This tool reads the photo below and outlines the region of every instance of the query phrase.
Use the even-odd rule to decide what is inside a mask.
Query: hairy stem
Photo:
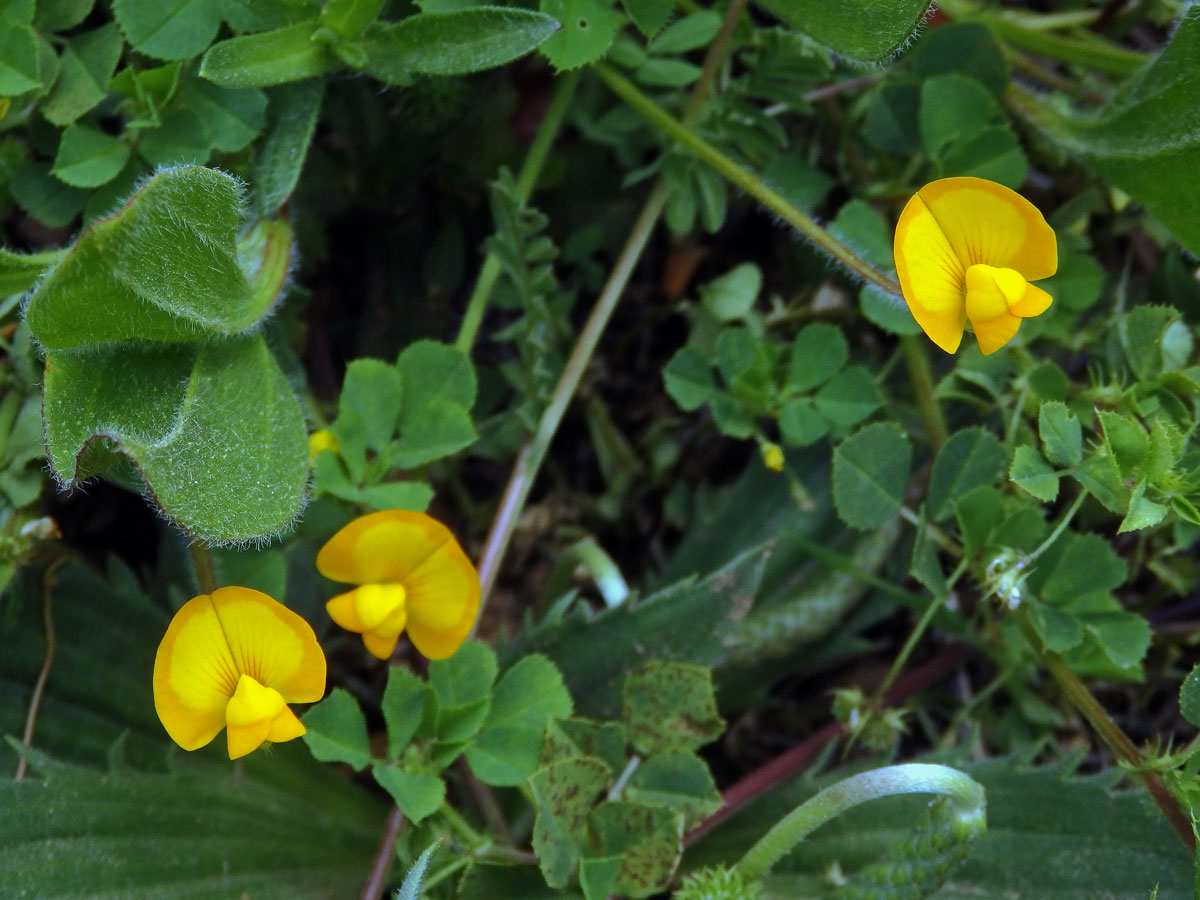
[[[46,647],[42,666],[32,692],[21,743],[27,747],[31,747],[40,705],[56,652],[56,639],[52,611],[52,595],[58,584],[56,572],[67,560],[63,557],[51,563],[43,574],[42,585],[42,603],[43,621],[46,638]],[[27,773],[28,761],[24,756],[18,760],[14,780],[22,781]]]
[[[920,414],[930,443],[935,453],[945,444],[948,438],[948,432],[944,415],[935,395],[932,371],[924,342],[912,334],[900,337],[901,348]]]
[[[681,144],[720,175],[768,208],[861,279],[895,296],[900,296],[900,288],[896,282],[862,258],[770,187],[760,178],[666,112],[631,82],[608,65],[599,62],[593,69],[610,89],[628,103],[634,110]]]
[[[582,69],[562,75],[557,81],[554,93],[529,149],[516,181],[515,197],[522,204],[527,202],[549,155],[549,151],[559,131],[578,83]],[[496,282],[501,272],[501,262],[495,254],[488,253],[477,277],[454,345],[462,352],[469,352],[474,342]]]
[[[982,787],[967,775],[945,766],[925,764],[903,764],[860,773],[826,788],[795,809],[772,827],[744,856],[736,867],[747,882],[761,879],[780,858],[817,827],[853,807],[873,799],[910,793],[932,793],[950,797],[958,815],[980,831],[985,820],[985,799]]]
[[[216,578],[213,560],[210,550],[198,541],[193,541],[189,546],[189,551],[193,566],[198,588],[201,594],[210,594],[218,588],[218,583]]]
[[[1062,657],[1046,649],[1024,610],[1019,608],[1014,612],[1015,620],[1031,645],[1038,653],[1045,668],[1073,706],[1087,721],[1101,741],[1120,759],[1134,769],[1168,821],[1189,849],[1195,853],[1196,842],[1189,817],[1157,773],[1147,769],[1147,760]]]

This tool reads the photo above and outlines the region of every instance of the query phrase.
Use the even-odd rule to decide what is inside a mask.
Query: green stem
[[[1022,558],[1022,564],[1027,565],[1035,560],[1055,543],[1068,526],[1088,496],[1088,492],[1082,489],[1072,504],[1063,515],[1049,536],[1033,551]]]
[[[597,63],[593,68],[598,77],[637,112],[686,148],[730,182],[758,201],[816,244],[861,279],[893,295],[902,296],[898,284],[858,255],[748,170],[665,111],[617,71],[604,63]]]
[[[943,607],[949,597],[948,593],[933,596],[906,641],[874,695],[872,706],[878,707],[889,690],[936,615]]]
[[[1157,773],[1148,768],[1146,759],[1062,657],[1044,647],[1024,608],[1018,607],[1014,612],[1014,619],[1030,644],[1040,656],[1043,665],[1072,705],[1087,721],[1101,741],[1120,759],[1127,763],[1139,776],[1164,815],[1186,845],[1194,852],[1196,843],[1189,818]]]
[[[533,436],[520,450],[484,548],[479,566],[483,603],[488,597],[519,516],[566,409],[577,388],[612,313],[656,225],[669,193],[668,185],[660,181],[650,194],[602,291],[575,345]]]
[[[925,342],[912,335],[906,335],[899,338],[905,362],[921,416],[931,445],[935,453],[945,444],[948,438],[947,425],[941,408],[935,395],[932,371],[928,357]]]
[[[565,73],[558,79],[553,96],[518,174],[515,187],[515,197],[522,205],[528,201],[545,164],[550,150],[563,122],[582,70]],[[477,277],[455,344],[460,351],[468,353],[473,345],[501,268],[499,257],[492,253],[488,253]]]
[[[660,178],[647,198],[581,332],[534,434],[521,448],[481,555],[478,569],[481,583],[481,612],[488,598],[520,513],[566,409],[580,382],[603,332],[664,209],[671,188]],[[727,11],[721,28],[709,47],[688,107],[689,117],[698,116],[705,92],[711,87],[714,73],[724,57],[729,37],[749,0],[733,0]],[[477,615],[472,631],[478,627],[481,616]]]
[[[448,803],[444,803],[440,810],[441,815],[445,818],[452,828],[460,834],[473,850],[488,844],[489,840],[466,821],[464,817]]]
[[[947,796],[952,800],[961,819],[981,831],[985,817],[985,799],[982,787],[968,776],[946,766],[923,764],[905,764],[874,770],[850,777],[821,791],[791,812],[768,831],[745,855],[736,867],[747,882],[759,880],[796,844],[819,826],[845,811],[867,801],[888,796],[917,793],[931,793]]]

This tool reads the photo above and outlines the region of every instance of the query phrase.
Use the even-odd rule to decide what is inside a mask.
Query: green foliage
[[[556,70],[562,71],[576,69],[600,59],[610,47],[617,33],[618,20],[610,5],[602,0],[539,0],[540,11],[562,24],[562,28],[543,42],[539,49]]]
[[[904,0],[898,3],[879,2],[875,0],[838,0],[834,4],[818,3],[813,0],[760,0],[760,5],[792,26],[804,30],[814,39],[851,59],[866,62],[881,61],[895,52],[909,39],[928,9],[924,0]]]
[[[694,750],[712,741],[724,731],[725,723],[717,713],[710,670],[705,667],[684,663],[662,661],[650,663],[645,667],[626,676],[622,692],[623,719],[633,746],[640,752],[647,755],[684,750]]]
[[[1190,118],[1175,111],[1194,109],[1200,92],[1200,75],[1191,61],[1200,43],[1200,10],[1187,9],[1166,47],[1152,62],[1128,80],[1102,116],[1066,115],[1039,105],[1035,119],[1050,137],[1070,152],[1077,155],[1104,178],[1139,201],[1172,231],[1177,239],[1194,254],[1200,252],[1200,209],[1193,194],[1175,189],[1189,177],[1200,149]]]
[[[365,719],[360,708],[352,696],[343,689],[337,687],[326,698],[306,712],[301,720],[307,730],[303,737],[314,757],[323,762],[344,762],[359,770],[366,766],[371,757]]]
[[[908,439],[898,427],[891,423],[876,423],[860,430],[835,448],[833,460],[833,484],[834,500],[839,517],[850,527],[865,529],[877,527],[896,514],[903,500],[903,493],[910,471],[912,452]]]

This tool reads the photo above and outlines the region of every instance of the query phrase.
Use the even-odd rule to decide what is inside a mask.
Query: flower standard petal
[[[200,595],[188,601],[174,616],[156,654],[153,678],[155,708],[166,730],[173,740],[187,751],[197,749],[209,743],[225,725],[225,707],[235,692],[240,673],[209,595]]]
[[[938,180],[922,187],[918,195],[939,225],[955,254],[964,266],[980,263],[1017,270],[1028,282],[1052,276],[1057,269],[1057,247],[1055,234],[1038,209],[1018,193],[1000,184],[976,177],[957,177]]]
[[[453,534],[442,524],[426,514],[399,510],[388,510],[369,514],[354,520],[337,532],[322,548],[317,557],[316,565],[321,574],[335,581],[356,584],[392,582],[405,584],[407,575],[429,556],[446,544],[458,544]]]
[[[227,587],[213,592],[212,600],[239,672],[249,675],[262,685],[278,691],[286,702],[315,702],[324,695],[326,676],[325,659],[311,627],[304,619],[267,595],[249,588]]]

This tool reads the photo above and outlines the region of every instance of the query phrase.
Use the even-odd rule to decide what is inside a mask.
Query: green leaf
[[[8,25],[0,24],[0,97],[20,95],[40,87],[43,83],[40,75],[39,54],[37,40],[33,30],[26,25]]]
[[[939,172],[943,177],[966,176],[982,178],[1000,183],[1015,190],[1021,186],[1028,176],[1030,164],[1015,134],[1008,125],[989,127],[976,134],[956,140],[945,147],[936,157]]]
[[[204,124],[205,131],[213,148],[226,153],[235,153],[247,147],[263,130],[267,103],[266,94],[255,88],[229,89],[198,79],[191,79],[185,84],[178,101],[196,114]]]
[[[1065,149],[1077,156],[1113,185],[1130,195],[1161,221],[1193,255],[1200,254],[1200,194],[1178,188],[1189,183],[1200,162],[1200,137],[1192,111],[1200,107],[1200,72],[1194,61],[1200,49],[1200,8],[1188,7],[1165,49],[1148,65],[1138,70],[1098,114],[1091,110],[1067,116],[1049,105],[1039,105],[1034,123]]]
[[[1065,404],[1059,401],[1052,401],[1042,404],[1039,411],[1038,429],[1046,457],[1052,464],[1059,466],[1077,466],[1083,461],[1081,425]]]
[[[580,886],[584,893],[585,900],[604,900],[614,894],[617,888],[617,881],[622,865],[623,857],[619,855],[603,857],[588,857],[580,860],[579,873]]]
[[[59,75],[49,96],[40,106],[41,113],[50,122],[61,127],[70,124],[100,103],[108,94],[108,83],[114,71],[122,50],[122,40],[116,24],[110,24],[76,35],[69,40],[62,50]]]
[[[681,812],[684,816],[685,828],[690,828],[722,806],[722,800],[707,765],[695,753],[671,752],[648,757],[637,768],[627,782],[625,796],[629,800],[653,806],[664,806]]]
[[[313,783],[323,772],[313,764],[305,784],[295,766],[276,754],[273,771],[234,778],[230,770],[192,772],[192,766],[168,774],[74,768],[37,755],[34,765],[43,778],[0,781],[0,801],[5,811],[0,829],[0,885],[9,900],[75,896],[149,899],[156,897],[254,897],[258,900],[313,900],[354,895],[372,858],[371,834],[383,825],[374,814],[361,819],[361,798],[317,802],[316,797],[332,798],[345,789],[336,782]]]
[[[852,365],[842,370],[820,388],[814,399],[816,409],[834,424],[843,427],[850,427],[867,418],[883,405],[883,397],[870,371],[862,365]]]
[[[446,792],[445,785],[441,778],[434,774],[404,772],[385,766],[377,765],[372,768],[372,774],[378,784],[388,792],[407,819],[414,823],[418,823],[439,810],[445,801]]]
[[[583,756],[559,760],[539,770],[529,778],[536,814],[532,839],[532,844],[547,884],[558,889],[565,886],[575,868],[587,837],[588,815],[597,797],[607,784],[609,770],[602,760]]]
[[[922,330],[913,317],[906,303],[901,299],[873,285],[864,285],[859,293],[859,302],[861,310],[866,318],[881,329],[897,335],[911,335],[920,334]]]
[[[710,400],[718,392],[709,361],[697,350],[689,345],[679,349],[664,368],[662,375],[667,392],[678,406],[685,411],[694,411]]]
[[[889,84],[876,93],[863,122],[863,134],[869,142],[882,151],[897,156],[909,156],[920,148],[920,136],[918,130],[918,110],[920,98],[920,86],[906,81],[895,84]]]
[[[1084,639],[1084,630],[1077,616],[1053,606],[1030,599],[1025,602],[1030,621],[1047,649],[1057,653],[1064,653],[1078,646]]]
[[[876,528],[894,516],[902,504],[911,466],[912,450],[907,437],[895,423],[882,422],[867,426],[852,435],[835,448],[833,458],[833,491],[835,506],[842,521],[854,528],[864,530]]]
[[[522,658],[505,672],[498,682],[492,695],[492,705],[485,725],[488,729],[502,725],[522,725],[542,732],[551,718],[564,718],[572,715],[573,703],[556,665],[547,657],[541,654],[532,654]]]
[[[1058,478],[1053,469],[1035,448],[1028,446],[1021,446],[1015,449],[1013,460],[1009,470],[1009,479],[1034,497],[1044,502],[1051,502],[1057,497],[1059,486]]]
[[[622,864],[615,881],[617,895],[632,898],[645,898],[662,891],[670,880],[682,853],[682,814],[668,808],[627,801],[604,802],[591,811],[589,823],[598,856],[603,857],[621,856]]]
[[[1007,462],[1007,454],[1002,444],[991,432],[979,427],[970,427],[954,433],[938,453],[931,473],[927,497],[927,505],[932,521],[941,521],[953,513],[954,503],[960,496],[980,486],[995,484]]]
[[[778,420],[781,433],[786,443],[797,446],[808,446],[818,441],[829,433],[830,427],[828,420],[813,409],[811,403],[803,399],[796,399],[787,402],[782,409]]]
[[[339,413],[351,411],[362,424],[367,448],[378,452],[383,450],[393,438],[401,408],[402,384],[401,375],[395,366],[377,359],[363,358],[351,361],[347,367],[339,402]]]
[[[315,27],[313,22],[303,22],[281,29],[236,37],[215,44],[204,53],[199,75],[225,88],[265,87],[322,75],[338,66],[338,60],[324,44],[314,39]]]
[[[538,48],[558,71],[576,69],[600,59],[608,50],[617,34],[618,20],[609,3],[604,0],[540,0],[539,10],[560,22],[563,27]]]
[[[326,698],[309,709],[300,719],[307,730],[303,737],[314,757],[323,762],[343,762],[360,771],[369,763],[371,757],[365,717],[354,697],[342,688],[334,688]]]
[[[429,683],[437,702],[436,736],[443,741],[459,741],[468,739],[478,731],[487,717],[490,708],[492,689],[497,673],[497,664],[494,652],[486,645],[477,641],[466,641],[450,658],[431,661],[429,668]]]
[[[647,32],[647,37],[653,37],[646,48],[652,54],[664,55],[689,52],[707,47],[718,33],[721,23],[721,15],[713,10],[701,10],[682,17],[656,36]]]
[[[164,119],[158,127],[146,129],[137,145],[138,154],[154,167],[182,166],[203,166],[211,154],[212,138],[205,123],[196,112],[186,108],[178,108]]]
[[[763,171],[762,176],[763,180],[795,206],[810,213],[825,197],[834,183],[833,179],[822,170],[813,166],[800,156],[782,155],[774,158]]]
[[[1009,66],[993,33],[986,25],[976,22],[949,23],[927,30],[916,44],[911,57],[914,74],[923,79],[944,74],[957,73],[970,76],[980,82],[998,99],[1002,98],[1009,81]]]
[[[135,462],[157,507],[184,529],[208,541],[220,543],[251,540],[280,532],[296,518],[303,505],[308,470],[306,429],[298,400],[260,335],[201,346],[122,347],[118,349],[49,354],[45,378],[44,405],[48,458],[59,481],[68,488],[87,478],[86,450],[97,437],[111,442]]]
[[[673,4],[667,0],[622,0],[622,5],[632,21],[647,39],[652,38],[661,30],[668,20],[672,12]]]
[[[95,0],[41,0],[37,5],[34,22],[37,28],[43,32],[58,32],[67,30],[81,23],[93,8]]]
[[[19,253],[0,247],[0,296],[7,297],[21,293],[31,287],[47,269],[59,263],[66,253],[61,250],[46,250],[29,254]]]
[[[798,332],[791,346],[787,387],[797,392],[806,393],[826,383],[844,367],[849,357],[849,347],[843,332],[837,326],[826,323],[814,323],[806,326]]]
[[[299,179],[315,129],[324,93],[324,80],[311,79],[294,84],[277,87],[269,92],[268,121],[265,138],[259,147],[255,163],[254,178],[256,205],[263,216],[273,215],[291,195]]]
[[[1044,553],[1029,575],[1029,586],[1048,603],[1065,604],[1080,596],[1110,591],[1123,584],[1127,576],[1126,563],[1100,535],[1067,532]]]
[[[86,126],[76,124],[68,127],[63,133],[51,173],[70,186],[93,189],[110,181],[122,170],[130,156],[129,146],[122,140]]]
[[[419,728],[428,708],[431,695],[428,685],[409,670],[393,665],[388,671],[388,677],[382,700],[381,707],[388,736],[388,759],[398,759]]]
[[[1128,508],[1130,493],[1113,458],[1105,452],[1088,456],[1073,474],[1074,478],[1090,493],[1110,511],[1117,514],[1125,514]]]
[[[558,21],[543,13],[523,9],[481,6],[445,13],[417,13],[394,24],[371,30],[365,45],[368,56],[366,71],[384,81],[403,83],[403,78],[412,73],[431,75],[461,75],[504,65],[534,50],[559,30]]]
[[[432,341],[418,341],[408,346],[400,355],[396,364],[402,379],[404,401],[399,418],[399,440],[392,458],[400,467],[411,468],[452,454],[472,443],[477,436],[469,414],[476,395],[476,381],[473,367],[468,357],[455,348]]]
[[[1142,464],[1146,459],[1149,452],[1149,436],[1143,427],[1132,419],[1115,412],[1100,410],[1097,414],[1106,446],[1123,476],[1128,477],[1134,468]]]
[[[88,196],[86,191],[68,186],[50,174],[50,163],[30,162],[13,173],[9,189],[13,197],[25,211],[47,227],[60,228],[70,224],[80,212]]]
[[[877,210],[863,199],[853,199],[842,206],[834,220],[829,226],[830,232],[840,239],[866,261],[885,271],[893,270],[894,264],[891,229]]]
[[[353,40],[360,36],[379,14],[384,4],[383,0],[330,0],[322,8],[320,16],[321,24],[331,29],[344,39]]]
[[[1194,725],[1200,725],[1200,665],[1196,665],[1180,685],[1179,704],[1180,712],[1187,721]]]
[[[262,548],[213,548],[210,552],[212,556],[215,575],[218,583],[224,585],[236,585],[261,591],[272,597],[285,597],[287,586],[287,561],[282,550]]]
[[[599,758],[609,767],[610,778],[617,778],[625,768],[628,737],[624,726],[618,721],[599,722],[581,717],[551,720],[546,730],[542,761],[546,764],[565,758],[583,756]]]
[[[1134,488],[1131,495],[1128,511],[1118,528],[1118,534],[1147,528],[1158,524],[1164,519],[1168,511],[1168,506],[1152,501],[1145,496],[1146,486],[1146,480],[1141,480]]]
[[[1179,317],[1179,312],[1173,308],[1160,306],[1138,306],[1120,320],[1119,329],[1121,344],[1130,367],[1137,378],[1145,380],[1156,377],[1162,373],[1164,366],[1163,344],[1169,328]]]
[[[724,392],[719,392],[710,399],[710,410],[713,416],[714,422],[719,432],[726,436],[741,439],[750,438],[755,432],[755,426],[753,421],[747,413],[741,403],[731,394]]]
[[[976,80],[964,74],[953,73],[934,76],[925,80],[922,86],[919,126],[924,147],[933,158],[939,158],[950,147],[974,140],[993,126],[1003,124],[1003,112],[990,92]]]
[[[159,0],[112,0],[113,12],[128,41],[139,51],[151,57],[167,60],[186,59],[200,54],[215,38],[221,23],[220,7],[212,0],[174,0],[170,3],[164,3]]]
[[[920,24],[927,8],[926,0],[758,0],[759,5],[792,26],[806,32],[815,40],[841,54],[858,61],[879,61],[891,56],[905,43]]]
[[[622,691],[622,716],[628,730],[630,741],[639,752],[647,755],[675,751],[691,751],[716,739],[724,731],[725,723],[717,711],[711,671],[703,666],[662,660],[652,662],[626,676]]]
[[[161,172],[144,185],[114,217],[94,224],[80,236],[70,254],[35,291],[25,315],[37,341],[50,350],[92,347],[111,341],[190,341],[209,336],[241,334],[261,320],[281,292],[290,259],[290,229],[282,222],[262,222],[243,237],[240,248],[236,236],[241,223],[241,190],[236,180],[216,170],[186,167]],[[171,259],[172,266],[162,266],[162,259]]]
[[[699,294],[701,303],[719,322],[730,322],[742,319],[750,312],[762,287],[762,272],[755,263],[743,263],[701,287]]]
[[[1089,254],[1065,251],[1061,247],[1057,272],[1050,278],[1039,282],[1039,286],[1051,294],[1056,303],[1073,312],[1080,312],[1090,308],[1099,300],[1105,283],[1106,273],[1102,266]]]

